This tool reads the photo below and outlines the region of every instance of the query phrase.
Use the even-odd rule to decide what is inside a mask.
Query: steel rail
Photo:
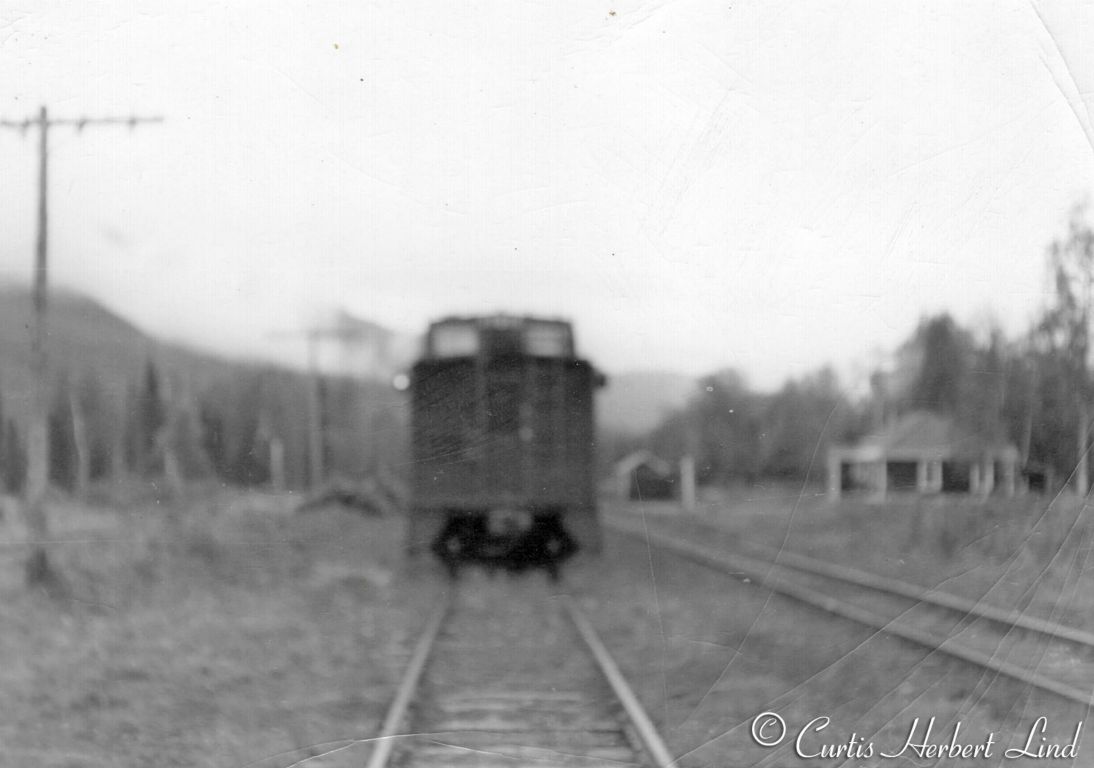
[[[742,573],[771,590],[830,613],[972,664],[982,667],[1085,706],[1094,704],[1094,691],[1079,689],[1014,664],[961,645],[946,637],[900,623],[798,583],[791,578],[779,575],[776,571],[793,572],[789,568],[743,556],[727,554],[709,547],[675,539],[671,537],[613,520],[606,524],[613,530],[639,539],[720,572]]]
[[[972,601],[964,597],[940,590],[935,590],[882,575],[809,557],[787,549],[777,549],[743,539],[741,544],[774,565],[814,574],[879,592],[888,592],[921,603],[927,603],[968,615],[1067,641],[1088,648],[1094,648],[1094,633],[1021,613],[1017,611]],[[710,527],[722,533],[718,528],[707,523],[696,523]]]
[[[970,600],[942,590],[928,588],[854,568],[823,561],[785,549],[779,550],[754,542],[742,541],[744,548],[757,553],[770,563],[885,593],[890,593],[919,602],[933,605],[991,621],[1067,641],[1085,647],[1094,648],[1094,633],[1010,610]]]
[[[751,542],[743,542],[746,547],[763,555],[765,559],[773,564],[875,590],[894,594],[919,602],[931,604],[965,614],[1068,641],[1082,646],[1094,648],[1094,633],[1026,615],[1022,613],[972,601],[942,590],[926,589],[906,582],[853,568],[829,563],[786,550],[781,551]]]
[[[575,626],[633,725],[643,746],[658,768],[672,768],[676,763],[652,722],[607,649],[582,611],[570,596],[563,594],[558,598]]]
[[[365,768],[384,768],[389,760],[400,728],[404,722],[409,704],[416,690],[423,671],[434,646],[435,641],[441,627],[452,606],[452,598],[450,594],[440,602],[433,612],[416,645],[395,695],[384,719],[380,734],[374,739],[375,745]]]

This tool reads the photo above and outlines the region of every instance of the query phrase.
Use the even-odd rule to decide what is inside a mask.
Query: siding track
[[[665,533],[665,523],[613,517],[604,524],[611,529],[729,575],[744,576],[768,589],[825,611],[1010,678],[1085,706],[1094,703],[1094,644],[1089,633],[972,602],[951,595],[790,554],[752,547],[753,551],[768,558],[745,556],[715,542],[731,540],[730,535],[709,526],[690,536]]]

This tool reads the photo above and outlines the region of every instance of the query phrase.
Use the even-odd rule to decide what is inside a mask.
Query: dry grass
[[[994,732],[997,744],[993,760],[971,760],[982,765],[1040,765],[1038,760],[1001,760],[1001,749],[1019,746],[1037,716],[1047,716],[1051,739],[1069,739],[1078,720],[1086,720],[1087,710],[1011,680],[981,672],[961,663],[771,593],[747,579],[729,577],[657,550],[629,537],[609,536],[605,562],[586,564],[580,575],[589,594],[584,601],[649,711],[662,728],[675,755],[683,755],[681,766],[735,765],[782,766],[838,765],[840,760],[797,759],[790,748],[760,749],[749,735],[753,717],[771,710],[785,717],[793,735],[815,717],[830,716],[832,726],[813,743],[845,743],[853,733],[890,752],[898,750],[915,718],[937,717],[933,741],[948,742],[956,722],[961,722],[964,743],[974,743]],[[961,761],[900,759],[880,760],[876,756],[847,765],[956,765]],[[845,526],[844,535],[855,538],[860,534]],[[1087,765],[1083,756],[1073,765]]]
[[[369,519],[332,508],[294,516],[290,499],[209,491],[173,505],[137,499],[123,506],[54,505],[54,537],[67,542],[50,547],[67,585],[61,597],[25,591],[18,548],[0,549],[0,650],[6,663],[0,669],[0,764],[48,766],[280,766],[374,732],[403,659],[406,636],[418,625],[437,588],[427,580],[399,578],[401,525],[397,519]]]
[[[952,495],[891,497],[883,505],[852,497],[830,505],[821,489],[775,486],[707,492],[695,518],[724,528],[743,539],[774,547],[785,547],[811,556],[949,591],[1094,630],[1094,520],[1089,504],[1069,494],[1056,497],[1035,495],[977,500]],[[680,514],[672,504],[648,507],[654,514]]]
[[[285,766],[347,740],[374,733],[415,631],[438,592],[438,582],[401,564],[401,523],[327,508],[296,516],[291,499],[208,490],[174,505],[135,490],[119,504],[54,505],[54,536],[68,542],[50,547],[68,583],[64,599],[24,590],[18,549],[0,545],[0,712],[0,765],[70,768],[100,766]],[[892,743],[914,715],[938,715],[944,723],[960,718],[979,733],[995,728],[1011,737],[1036,714],[1050,714],[1055,726],[1073,725],[1072,713],[1012,683],[983,679],[943,659],[914,652],[890,639],[810,613],[754,587],[610,537],[603,559],[581,558],[568,572],[655,718],[667,727],[675,750],[699,749],[684,765],[731,764],[765,757],[746,735],[751,716],[773,707],[798,724],[821,713],[833,716],[841,734],[879,732],[878,740]],[[1032,610],[1079,611],[1090,599],[1081,567],[1089,550],[1087,518],[1080,504],[1016,502],[982,507],[921,502],[877,507],[851,502],[829,509],[821,499],[772,490],[724,499],[703,513],[740,535],[931,584],[939,581],[1006,605],[1029,603]],[[9,516],[0,534],[15,536]]]

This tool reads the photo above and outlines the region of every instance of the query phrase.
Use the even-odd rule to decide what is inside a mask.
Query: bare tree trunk
[[[69,403],[72,416],[72,427],[76,464],[74,487],[74,493],[76,497],[81,499],[85,497],[90,479],[90,452],[87,434],[86,423],[77,392],[78,387],[72,386],[69,390]]]
[[[184,487],[183,475],[177,455],[177,454],[169,438],[165,445],[163,453],[164,467],[164,473],[169,488],[173,496],[178,497],[182,494]]]
[[[1036,399],[1035,395],[1037,390],[1036,379],[1032,379],[1029,383],[1027,397],[1026,409],[1022,435],[1021,452],[1021,456],[1022,466],[1028,468],[1032,441],[1033,421],[1034,411]]]
[[[111,446],[110,467],[111,481],[116,485],[122,482],[128,475],[129,471],[127,459],[128,408],[131,404],[129,391],[126,380],[122,378],[117,381],[117,392],[113,404],[117,417],[113,425],[113,431],[111,437]]]
[[[182,425],[182,404],[184,397],[182,389],[172,377],[164,376],[162,389],[165,417],[157,440],[162,453],[164,477],[171,492],[176,498],[181,497],[185,484],[184,475],[179,457],[178,446]]]
[[[111,452],[111,479],[113,483],[117,484],[124,480],[128,473],[126,462],[126,437],[124,428],[120,428],[116,431]]]
[[[1088,424],[1087,406],[1084,398],[1080,398],[1078,405],[1077,442],[1078,455],[1075,477],[1075,491],[1080,496],[1085,496],[1089,489],[1087,432]]]

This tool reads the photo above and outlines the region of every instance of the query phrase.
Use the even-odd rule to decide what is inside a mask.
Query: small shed
[[[619,460],[614,466],[613,475],[617,494],[620,498],[634,500],[665,500],[677,498],[677,477],[670,462],[658,457],[648,450],[638,450]]]
[[[1016,446],[975,434],[957,425],[950,419],[925,411],[916,411],[903,416],[879,432],[868,436],[853,446],[833,446],[828,453],[828,496],[835,500],[847,491],[864,491],[883,499],[888,492],[991,494],[997,492],[1010,497],[1015,493],[1020,457]]]

